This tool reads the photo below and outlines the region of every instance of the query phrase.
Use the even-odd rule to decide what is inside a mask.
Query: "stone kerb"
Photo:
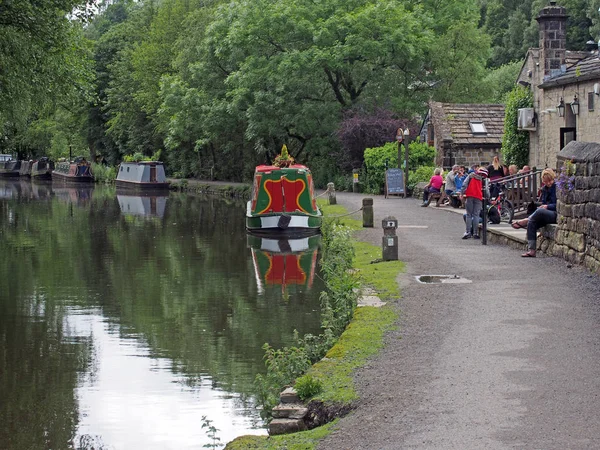
[[[563,190],[557,189],[558,201],[557,209],[558,215],[557,225],[545,227],[542,231],[539,246],[541,250],[551,255],[561,257],[574,264],[582,264],[595,273],[600,273],[600,144],[572,141],[558,154],[558,164],[560,168],[566,161],[571,161],[575,166],[573,189],[569,190]]]

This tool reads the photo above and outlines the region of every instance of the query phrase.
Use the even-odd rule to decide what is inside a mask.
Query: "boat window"
[[[120,170],[121,171],[123,171],[123,167],[121,165]]]
[[[131,171],[130,170],[129,166],[128,168],[127,166],[127,172]]]

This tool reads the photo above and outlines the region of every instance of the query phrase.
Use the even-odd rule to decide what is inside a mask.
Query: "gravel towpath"
[[[360,231],[359,239],[381,246],[381,220],[389,214],[399,220],[399,258],[406,263],[406,271],[397,278],[402,298],[396,304],[400,316],[397,330],[389,333],[381,353],[355,375],[360,398],[357,409],[339,421],[337,428],[318,448],[325,450],[346,449],[600,449],[600,279],[579,267],[569,268],[565,261],[553,257],[521,258],[518,250],[499,245],[482,245],[480,241],[461,239],[464,226],[461,216],[441,208],[420,208],[418,200],[374,196],[375,228]],[[423,274],[455,274],[472,283],[460,284],[420,284],[415,277]],[[337,202],[352,211],[359,209],[365,195],[337,192]]]

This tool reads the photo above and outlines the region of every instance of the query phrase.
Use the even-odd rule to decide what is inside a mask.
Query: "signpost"
[[[406,193],[404,181],[404,173],[402,169],[396,168],[386,170],[385,175],[385,199],[390,195],[403,195],[404,199],[406,197]]]

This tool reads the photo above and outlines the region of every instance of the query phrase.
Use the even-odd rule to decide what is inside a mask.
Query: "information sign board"
[[[406,196],[404,182],[404,175],[403,170],[398,168],[386,170],[385,175],[385,197],[391,194],[394,195],[401,195]]]

